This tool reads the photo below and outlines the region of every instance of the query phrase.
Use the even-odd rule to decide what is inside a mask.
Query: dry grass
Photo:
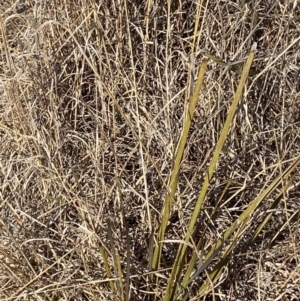
[[[162,299],[179,244],[184,239],[197,197],[239,80],[239,69],[232,68],[230,64],[239,61],[244,62],[254,41],[258,43],[258,49],[244,92],[243,99],[233,122],[194,232],[192,244],[201,238],[204,254],[256,196],[289,167],[300,152],[300,102],[299,57],[300,7],[296,0],[216,1],[83,1],[8,1],[1,1],[0,96],[0,222],[0,300],[123,300],[143,300]],[[290,185],[278,198],[278,202],[263,230],[251,241],[255,231],[261,224],[268,210],[283,188],[268,197],[250,217],[226,264],[218,281],[202,300],[298,300],[300,294],[299,167],[292,176]],[[177,143],[181,134],[191,83],[191,53],[195,56],[196,70],[200,65],[206,51],[228,64],[224,67],[217,59],[209,60],[203,89],[199,99],[181,166],[179,182],[165,237],[160,271],[151,271],[151,262]],[[189,300],[196,295],[207,274],[212,271],[215,260],[191,282]],[[186,264],[193,253],[189,247]],[[288,185],[283,178],[282,186]],[[157,281],[151,275],[159,276]]]

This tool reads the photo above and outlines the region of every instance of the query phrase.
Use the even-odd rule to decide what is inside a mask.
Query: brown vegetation
[[[300,152],[300,81],[299,76],[300,4],[292,0],[220,1],[158,1],[153,0],[111,1],[84,0],[28,1],[2,0],[0,6],[0,143],[0,300],[155,300],[163,299],[179,245],[183,242],[199,193],[234,96],[244,64],[255,41],[258,45],[241,100],[212,178],[186,254],[183,278],[196,245],[201,240],[198,266],[223,233],[276,178],[290,168]],[[248,217],[242,228],[233,228],[234,236],[222,249],[208,260],[206,268],[190,279],[188,293],[182,289],[182,296],[189,300],[297,300],[300,295],[299,168],[295,162],[295,171],[282,180]],[[193,67],[196,75],[205,56],[209,58],[204,80],[184,151],[176,193],[166,230],[160,265],[153,272],[152,257],[159,231],[177,146],[185,121],[190,93],[193,89]],[[221,258],[224,264],[213,286],[200,296],[199,289]],[[254,234],[262,224],[264,229]]]

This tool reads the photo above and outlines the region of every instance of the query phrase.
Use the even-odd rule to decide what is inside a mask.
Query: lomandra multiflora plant
[[[299,184],[299,73],[298,54],[300,13],[296,1],[122,1],[11,1],[0,1],[0,223],[0,300],[115,300],[164,300],[280,300],[298,300],[299,296]]]

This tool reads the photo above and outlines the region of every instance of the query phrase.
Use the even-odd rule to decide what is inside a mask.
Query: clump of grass
[[[1,300],[211,300],[269,300],[284,297],[296,300],[299,293],[299,247],[299,139],[299,85],[297,57],[299,8],[292,3],[241,2],[235,5],[229,2],[192,1],[159,3],[154,1],[111,2],[107,1],[59,1],[52,2],[24,2],[6,1],[1,4],[0,30],[1,48],[0,127],[1,239],[0,248]],[[258,42],[257,50],[250,48]]]

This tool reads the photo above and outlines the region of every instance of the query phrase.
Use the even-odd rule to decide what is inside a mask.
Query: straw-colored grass
[[[114,300],[177,301],[200,300],[298,300],[300,293],[299,207],[300,123],[299,37],[300,11],[298,1],[155,1],[151,0],[139,1],[17,1],[7,0],[0,3],[0,245],[0,300]]]

